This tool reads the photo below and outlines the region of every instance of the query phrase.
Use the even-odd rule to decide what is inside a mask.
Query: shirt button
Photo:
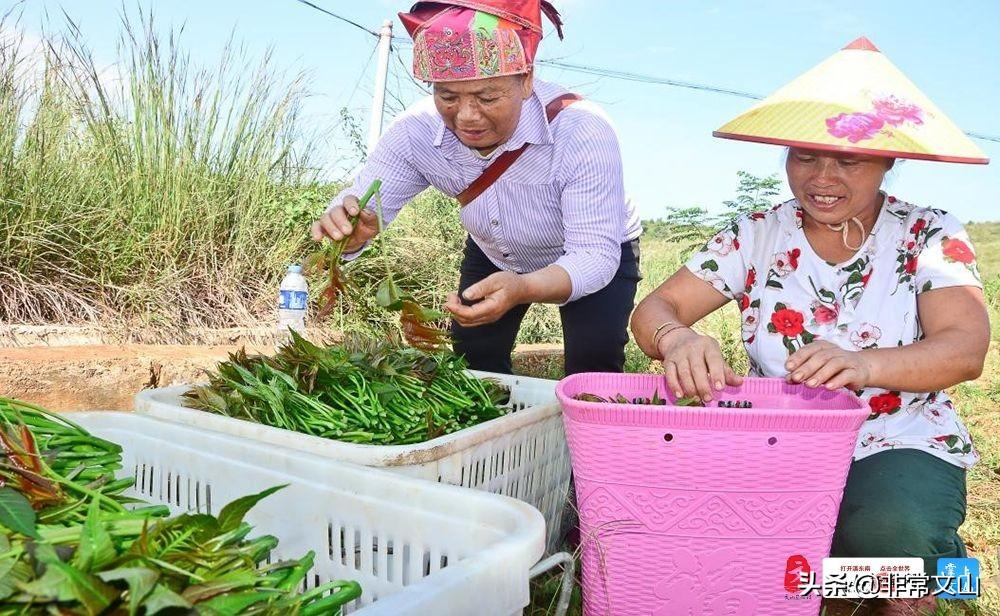
[[[491,224],[494,226],[499,226],[500,222],[496,219],[492,219],[494,220],[491,220]]]
[[[510,257],[510,253],[503,253],[503,257],[505,258],[509,258]]]

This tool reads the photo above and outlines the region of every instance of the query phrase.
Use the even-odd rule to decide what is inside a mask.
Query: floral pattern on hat
[[[891,137],[891,132],[886,131],[886,127],[897,127],[907,123],[918,125],[923,124],[923,110],[919,107],[892,94],[872,100],[873,112],[841,113],[826,119],[827,131],[832,136],[847,140],[853,144],[872,138],[880,133],[884,133]]]

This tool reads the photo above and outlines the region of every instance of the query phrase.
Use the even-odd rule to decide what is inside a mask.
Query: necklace
[[[862,222],[857,217],[853,217],[848,221],[843,221],[837,225],[826,224],[829,229],[842,232],[842,242],[845,247],[850,250],[855,251],[859,250],[863,244],[866,237],[866,231]],[[855,246],[849,244],[849,237],[850,227],[848,222],[855,223],[859,229],[861,238],[859,243]]]

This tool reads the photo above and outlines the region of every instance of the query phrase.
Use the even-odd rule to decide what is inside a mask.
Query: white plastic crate
[[[300,557],[311,550],[316,554],[314,569],[309,573],[308,588],[336,579],[357,580],[364,594],[343,611],[364,616],[399,615],[519,614],[529,601],[528,572],[544,551],[544,521],[535,509],[515,500],[414,479],[150,417],[108,411],[75,413],[67,417],[96,435],[123,445],[124,473],[134,474],[137,484],[128,494],[152,503],[168,505],[174,512],[192,511],[215,513],[233,499],[277,485],[290,485],[256,505],[245,519],[255,527],[254,535],[271,534],[281,541],[271,559]]]
[[[473,375],[498,379],[510,388],[512,412],[500,418],[419,444],[391,446],[346,443],[299,433],[184,407],[182,395],[190,385],[141,391],[134,400],[135,411],[171,421],[235,435],[366,466],[378,467],[415,477],[510,496],[531,504],[542,512],[547,526],[547,553],[556,552],[561,535],[562,516],[568,495],[571,466],[562,418],[562,410],[555,397],[556,381],[472,371]]]

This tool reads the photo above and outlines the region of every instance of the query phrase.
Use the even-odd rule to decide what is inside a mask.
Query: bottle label
[[[305,310],[307,303],[307,292],[303,291],[280,290],[279,295],[279,309],[288,310]]]

